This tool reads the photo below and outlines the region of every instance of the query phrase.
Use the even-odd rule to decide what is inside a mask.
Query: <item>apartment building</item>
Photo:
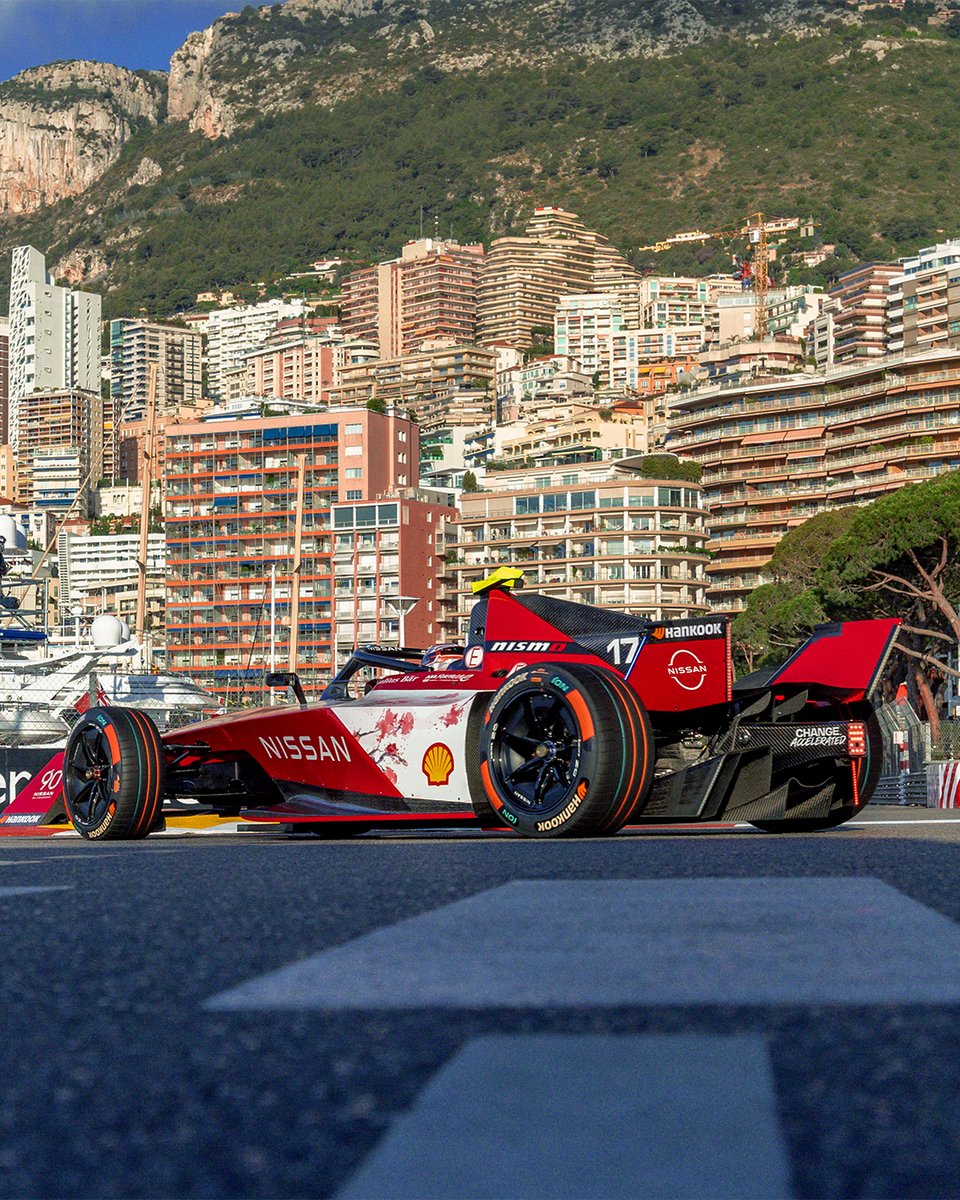
[[[103,461],[103,406],[99,394],[73,390],[34,393],[20,410],[18,443],[14,454],[17,501],[22,504],[64,513],[76,505],[77,516],[87,516],[90,490],[101,480]]]
[[[869,358],[882,356],[887,353],[887,315],[890,284],[902,271],[896,264],[870,263],[853,269],[840,276],[836,285],[827,294],[836,304],[832,322],[833,338],[833,361],[838,365],[857,362]]]
[[[402,645],[426,648],[443,640],[441,582],[447,551],[454,545],[452,529],[457,516],[451,496],[419,489],[401,489],[370,503],[336,503],[331,506],[333,538],[335,660],[342,667],[355,647],[364,643],[395,647]]]
[[[65,530],[59,533],[57,541],[57,559],[59,571],[61,612],[67,614],[75,605],[94,615],[108,611],[135,626],[140,546],[140,534],[85,535]],[[161,532],[148,533],[146,588],[148,627],[153,633],[162,630],[164,621],[165,535]]]
[[[484,577],[496,565],[504,563],[525,568],[525,582],[545,594],[567,600],[635,613],[659,620],[696,615],[706,611],[706,519],[700,484],[647,478],[643,474],[641,458],[571,468],[553,467],[487,473],[484,492],[462,494],[458,539],[446,580],[455,609],[449,633],[462,637],[472,604],[471,583]]]
[[[904,485],[960,468],[960,351],[949,349],[835,367],[829,371],[722,387],[705,387],[671,398],[667,449],[703,464],[704,501],[710,512],[709,600],[720,611],[742,609],[751,590],[765,580],[764,568],[783,534],[827,507],[866,503]]]
[[[640,276],[603,236],[588,229],[575,214],[553,207],[537,208],[523,234],[494,240],[480,270],[478,310],[478,341],[483,345],[499,342],[522,348],[533,344],[542,331],[552,330],[556,305],[562,296],[608,290],[633,292]]]
[[[564,297],[558,302],[554,322],[555,351],[576,361],[585,373],[596,376],[599,387],[636,391],[646,374],[645,364],[678,358],[686,360],[699,355],[705,345],[706,329],[704,324],[672,327],[629,327],[623,306],[617,295],[583,294]]]
[[[0,318],[0,444],[8,443],[7,421],[9,390],[9,336],[10,332],[9,321]]]
[[[244,372],[247,355],[261,347],[280,321],[292,317],[301,317],[305,310],[305,302],[299,299],[292,300],[270,299],[257,304],[218,309],[206,314],[201,326],[207,338],[208,395],[218,400],[226,398],[228,376],[233,372]]]
[[[960,239],[921,249],[917,255],[899,260],[904,273],[890,282],[887,316],[887,341],[890,352],[916,353],[923,350],[951,346],[960,346]]]
[[[479,386],[484,389],[492,386],[496,372],[496,355],[494,351],[471,345],[444,342],[401,357],[347,363],[340,369],[339,382],[330,392],[330,402],[332,406],[365,404],[369,399],[379,399],[388,404],[400,404],[419,416],[427,404],[437,397],[449,397],[449,403],[456,403],[456,396],[460,391]]]
[[[779,374],[792,373],[802,370],[806,360],[806,344],[799,338],[780,335],[762,342],[746,340],[737,341],[705,350],[699,357],[699,374],[710,380],[721,380],[731,382]]]
[[[593,399],[542,397],[532,409],[529,417],[498,427],[494,432],[494,451],[497,461],[507,468],[534,465],[540,461],[566,465],[625,457],[646,453],[649,448],[648,425],[642,413],[637,409],[601,410]]]
[[[232,700],[262,695],[263,674],[272,660],[282,670],[293,658],[308,690],[314,691],[330,678],[334,646],[332,505],[378,502],[385,493],[418,485],[419,431],[415,422],[362,408],[328,413],[232,419],[211,413],[207,419],[168,427],[166,438],[167,661]],[[277,631],[271,653],[270,624]],[[299,488],[304,500],[298,515]],[[277,584],[271,595],[272,570]]]
[[[76,391],[100,394],[100,332],[101,300],[98,295],[57,286],[48,272],[44,255],[29,245],[13,249],[10,289],[9,327],[8,440],[17,448],[20,436],[21,413],[31,406],[33,393]]]
[[[773,290],[767,296],[767,321],[768,335],[775,337],[782,336],[807,339],[825,298],[820,288],[803,285]],[[736,295],[720,296],[717,301],[719,343],[723,345],[737,341],[751,341],[755,339],[756,325],[756,296],[752,291]]]
[[[381,357],[389,358],[417,351],[423,344],[443,337],[466,343],[476,341],[478,276],[484,253],[482,245],[461,245],[457,242],[423,238],[405,244],[399,258],[353,272],[344,281],[341,298],[342,323],[345,336],[370,340],[377,344]]]
[[[244,394],[250,396],[298,399],[317,404],[324,403],[344,361],[344,350],[341,340],[319,335],[295,334],[285,339],[268,339],[264,346],[247,355]]]
[[[588,293],[561,297],[557,305],[553,322],[555,351],[576,361],[587,374],[599,373],[601,386],[609,384],[611,335],[625,330],[627,323],[622,300],[614,294]]]
[[[158,414],[171,412],[186,404],[193,405],[199,402],[203,393],[203,338],[198,331],[183,326],[125,318],[110,321],[110,394],[117,423],[141,419],[145,414],[150,368],[157,366],[155,410]]]

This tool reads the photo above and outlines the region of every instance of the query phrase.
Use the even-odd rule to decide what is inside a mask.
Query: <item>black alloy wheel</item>
[[[515,695],[498,717],[502,726],[502,734],[491,750],[489,759],[491,775],[499,792],[508,792],[531,813],[540,813],[552,810],[569,795],[576,780],[581,758],[581,740],[576,715],[563,695],[525,691]]]
[[[91,709],[81,717],[72,730],[64,753],[63,795],[68,816],[77,831],[88,840],[121,839],[138,839],[146,836],[154,826],[161,809],[165,783],[165,757],[159,734],[151,718],[139,710],[104,707]]]
[[[594,836],[615,833],[645,802],[652,778],[653,740],[648,717],[635,692],[614,671],[590,666],[546,663],[515,670],[493,696],[480,735],[479,774],[484,797],[474,805],[483,819],[490,810],[498,822],[533,837]]]

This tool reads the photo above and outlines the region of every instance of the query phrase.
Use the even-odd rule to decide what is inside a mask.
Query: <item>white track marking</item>
[[[59,886],[0,886],[0,899],[31,894],[54,892],[72,890],[72,887],[68,885]]]
[[[742,1200],[746,1197],[776,1200],[791,1195],[788,1157],[777,1119],[775,1089],[766,1047],[761,1037],[548,1035],[488,1036],[472,1040],[438,1072],[336,1196],[336,1200],[602,1200],[624,1196],[636,1200]]]
[[[255,1010],[580,1007],[621,1005],[944,1004],[960,1002],[960,925],[874,878],[724,878],[655,880],[517,881],[377,930],[293,964],[252,979],[211,998],[204,1007],[214,1010]]]

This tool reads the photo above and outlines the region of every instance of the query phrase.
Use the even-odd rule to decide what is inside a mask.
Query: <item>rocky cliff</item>
[[[162,119],[165,106],[165,78],[161,73],[140,74],[102,63],[75,61],[31,69],[0,85],[0,213],[26,213],[86,190],[118,157],[134,130],[143,122],[154,125]]]

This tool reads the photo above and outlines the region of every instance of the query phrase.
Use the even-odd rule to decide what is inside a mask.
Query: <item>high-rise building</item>
[[[85,535],[62,529],[57,538],[57,558],[59,570],[61,613],[67,613],[75,605],[94,615],[106,611],[128,621],[131,627],[135,624],[138,586],[139,534]],[[165,540],[162,532],[148,533],[146,576],[147,625],[154,633],[163,628],[164,607]]]
[[[102,478],[102,403],[100,394],[73,390],[33,393],[21,410],[15,460],[17,502],[64,513],[76,506],[76,514],[81,517],[87,516],[89,492]]]
[[[622,303],[617,295],[591,294],[565,296],[558,302],[554,325],[555,351],[576,361],[588,375],[597,375],[599,387],[638,390],[639,379],[645,375],[644,364],[675,358],[687,359],[698,354],[703,348],[706,332],[704,325],[636,328],[628,325]]]
[[[833,361],[838,365],[857,362],[887,354],[887,313],[891,280],[902,273],[900,267],[891,264],[869,263],[845,272],[828,294],[838,306],[833,315]]]
[[[8,438],[15,448],[18,444],[22,412],[32,403],[27,398],[36,392],[71,391],[100,394],[100,328],[101,298],[96,295],[56,285],[47,270],[44,256],[30,245],[13,249],[10,291],[10,305]]]
[[[308,402],[325,403],[344,358],[342,343],[323,336],[308,334],[295,334],[284,339],[268,339],[264,346],[248,355],[246,361],[245,395],[253,396],[303,400]]]
[[[553,207],[537,208],[523,235],[495,239],[480,271],[478,311],[478,341],[486,346],[497,341],[524,348],[552,330],[556,306],[561,296],[606,290],[635,296],[639,275],[602,235],[588,229],[575,214]]]
[[[405,244],[399,258],[353,272],[344,281],[341,300],[343,330],[347,336],[375,341],[382,358],[392,358],[418,350],[427,341],[445,337],[468,343],[476,341],[478,276],[483,257],[483,247],[424,238]]]
[[[5,319],[0,319],[0,444],[8,443],[7,421],[9,388],[9,322]]]
[[[214,413],[204,420],[168,427],[166,438],[167,634],[168,662],[234,699],[262,695],[263,674],[272,661],[281,670],[290,662],[295,595],[298,602],[296,667],[310,690],[329,680],[333,663],[333,556],[331,507],[338,503],[377,507],[386,493],[418,484],[419,430],[413,421],[363,408],[329,413],[231,419]],[[303,506],[298,515],[297,499],[302,470]],[[276,591],[271,595],[271,572],[276,572]],[[352,519],[363,524],[367,515],[357,512]]]
[[[763,571],[783,534],[824,509],[866,503],[886,493],[943,472],[955,471],[960,460],[960,415],[955,398],[960,384],[960,349],[927,351],[904,359],[879,359],[850,363],[819,374],[803,373],[765,381],[702,387],[670,399],[668,450],[702,463],[704,495],[710,514],[709,600],[721,610],[742,608],[751,590],[767,580]]]
[[[887,317],[887,341],[890,352],[902,351],[907,354],[934,348],[960,345],[960,238],[918,251],[917,255],[899,260],[903,273],[890,281]]]
[[[346,364],[341,368],[339,382],[330,395],[331,405],[358,405],[372,399],[401,404],[421,419],[423,413],[439,397],[444,404],[457,405],[460,393],[477,387],[484,389],[494,384],[496,370],[495,351],[470,345],[439,344],[405,356]],[[489,404],[492,413],[493,398],[491,389]]]
[[[110,321],[111,396],[116,424],[141,419],[145,414],[150,366],[157,365],[155,414],[170,413],[185,404],[196,404],[202,396],[203,372],[203,353],[202,336],[198,331],[181,326],[124,318]]]
[[[207,315],[202,327],[207,337],[208,395],[218,400],[225,397],[225,378],[230,372],[244,369],[247,356],[262,346],[279,321],[289,317],[299,317],[304,313],[305,303],[301,300],[270,299],[257,304],[214,310]]]

